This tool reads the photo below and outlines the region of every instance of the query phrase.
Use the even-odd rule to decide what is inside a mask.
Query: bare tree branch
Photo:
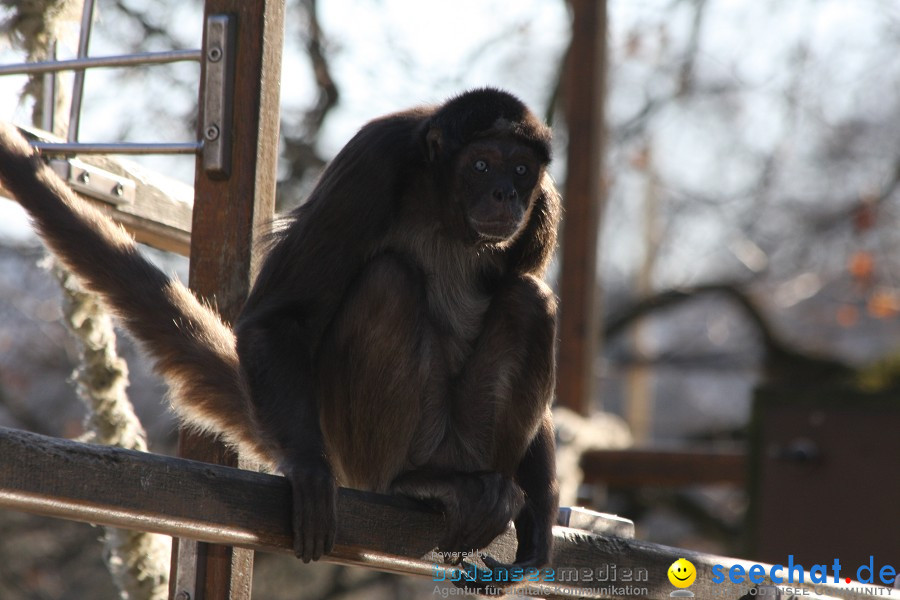
[[[707,295],[718,295],[735,304],[743,313],[759,334],[765,355],[763,368],[767,381],[803,385],[827,385],[837,382],[848,382],[855,373],[854,369],[838,359],[798,347],[788,342],[781,336],[755,300],[743,288],[743,284],[738,282],[716,282],[696,286],[667,290],[639,300],[607,319],[603,333],[604,339],[609,339],[620,334],[640,319],[665,310],[670,309]]]
[[[317,89],[316,102],[302,116],[299,127],[282,127],[281,135],[283,147],[282,157],[288,173],[279,184],[278,205],[280,211],[290,201],[295,201],[300,194],[304,179],[308,173],[317,171],[325,165],[326,161],[319,153],[316,147],[324,123],[331,110],[337,105],[340,95],[338,87],[331,73],[327,50],[327,43],[318,18],[318,0],[300,0],[300,7],[306,14],[306,30],[301,33],[311,65]]]

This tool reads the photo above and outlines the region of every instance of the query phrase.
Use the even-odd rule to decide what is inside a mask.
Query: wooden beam
[[[560,282],[559,344],[557,403],[581,414],[587,414],[593,401],[595,365],[598,354],[599,309],[597,283],[597,256],[602,196],[602,159],[604,143],[604,90],[606,42],[606,0],[572,0],[572,37],[567,58],[563,86],[566,120],[569,137],[564,200],[565,216],[563,222]]]
[[[616,487],[665,486],[680,486],[715,483],[746,485],[748,470],[746,452],[734,450],[689,450],[679,451],[630,449],[626,450],[597,450],[585,452],[580,460],[586,483],[601,483]]]
[[[198,155],[195,168],[195,194],[192,229],[189,284],[194,292],[214,305],[226,322],[233,322],[239,314],[256,274],[254,248],[256,239],[273,220],[279,128],[279,96],[284,23],[284,0],[205,0],[204,20],[227,18],[231,24],[224,29],[234,34],[233,43],[220,47],[220,41],[210,44],[210,28],[205,26],[203,47],[219,55],[211,62],[208,56],[201,62],[200,117],[198,121],[198,137],[208,137],[211,127],[228,145],[222,154],[228,158],[214,171],[208,171],[203,154]],[[196,544],[177,539],[173,547],[173,573],[170,579],[170,598],[188,597],[194,600],[250,600],[253,552],[224,545]],[[217,440],[191,432],[182,432],[179,444],[179,455],[192,459],[237,467],[238,459]],[[224,95],[215,89],[206,90],[207,72],[213,62],[231,67],[222,78],[226,83]],[[218,118],[206,113],[204,106],[221,113]],[[207,95],[218,98],[215,104],[205,103]]]
[[[282,553],[291,552],[290,487],[282,477],[110,447],[83,444],[0,427],[0,507],[43,515],[195,539],[208,542]],[[727,572],[737,564],[747,572],[753,563],[556,526],[552,572],[555,581],[521,583],[514,588],[517,593],[529,593],[548,598],[594,598],[629,597],[621,588],[647,588],[632,596],[655,600],[669,600],[674,589],[667,579],[667,569],[677,558],[687,558],[697,567],[698,577],[690,589],[697,598],[724,598],[735,600],[747,596],[755,585],[730,583]],[[443,531],[442,517],[404,499],[343,489],[339,492],[337,541],[334,552],[322,560],[435,579],[449,576],[440,564],[432,562],[432,550]],[[860,600],[886,594],[885,588],[860,585],[811,584],[807,573],[803,583],[789,587],[805,590],[800,597],[811,600]],[[511,528],[485,551],[499,560],[510,560],[514,553],[514,535]],[[712,583],[713,566],[722,564],[725,583]],[[646,581],[626,581],[626,570],[633,578],[646,576]],[[847,575],[854,575],[856,566],[845,565]]]

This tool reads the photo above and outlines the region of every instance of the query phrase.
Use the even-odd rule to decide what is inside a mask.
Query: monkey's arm
[[[552,528],[558,514],[558,488],[555,475],[555,442],[552,418],[548,409],[537,435],[529,447],[518,469],[516,478],[525,494],[525,505],[515,521],[518,544],[516,559],[517,566],[525,565],[538,567],[549,563],[552,546]]]
[[[319,422],[318,405],[313,393],[312,361],[308,353],[299,351],[308,345],[301,325],[294,317],[271,315],[268,321],[262,323],[252,319],[243,321],[238,331],[238,350],[252,395],[254,410],[260,425],[278,446],[279,468],[292,484],[294,510],[293,517],[294,548],[297,556],[307,562],[318,559],[333,548],[336,523],[336,484],[326,457]]]
[[[331,162],[305,205],[294,211],[290,226],[282,231],[262,267],[236,327],[237,349],[250,389],[254,413],[264,432],[276,443],[281,471],[290,479],[294,493],[294,529],[295,553],[305,561],[316,560],[332,549],[335,530],[336,485],[325,451],[319,419],[319,398],[315,387],[318,351],[353,281],[357,278],[386,227],[397,201],[399,170],[407,166],[404,150],[409,144],[413,121],[399,117],[378,120],[364,127]]]
[[[82,280],[88,288],[100,294],[154,357],[157,369],[165,376],[172,390],[173,404],[179,415],[194,425],[224,435],[226,440],[264,461],[269,451],[260,438],[247,409],[247,398],[238,363],[233,333],[210,308],[201,303],[178,281],[170,279],[141,255],[131,237],[108,217],[77,197],[35,153],[13,126],[0,122],[0,180],[31,216],[39,233],[56,257]]]
[[[316,394],[315,355],[349,280],[356,270],[359,259],[353,255],[342,255],[336,247],[330,257],[321,255],[317,250],[330,250],[332,245],[321,239],[323,232],[315,227],[319,220],[298,223],[271,253],[250,296],[236,327],[237,349],[250,391],[254,414],[263,431],[274,441],[280,470],[291,482],[293,494],[292,522],[295,554],[305,562],[318,559],[333,549],[336,524],[336,481],[326,456],[319,418],[319,399]],[[337,267],[332,277],[321,271],[329,261]],[[309,236],[304,233],[309,224]]]

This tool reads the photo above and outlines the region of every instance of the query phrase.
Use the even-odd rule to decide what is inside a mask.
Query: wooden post
[[[256,272],[252,251],[254,240],[273,217],[279,124],[279,97],[284,8],[284,0],[206,0],[204,22],[214,15],[230,15],[235,37],[231,59],[232,95],[223,104],[230,109],[216,131],[231,140],[225,153],[230,159],[224,169],[211,172],[205,168],[203,155],[197,158],[191,244],[190,286],[198,295],[211,301],[227,322],[237,318]],[[177,539],[173,549],[173,569],[169,598],[180,600],[250,600],[253,551]],[[217,441],[193,434],[182,433],[179,450],[182,457],[234,466],[238,459]],[[201,76],[199,133],[200,139],[209,139],[204,108],[206,73],[210,56],[202,62]],[[209,31],[204,30],[204,49]]]
[[[604,143],[604,100],[606,17],[606,0],[570,0],[573,15],[572,36],[564,77],[565,112],[569,137],[568,162],[564,199],[565,213],[562,243],[559,332],[560,337],[557,397],[559,404],[586,415],[593,399],[594,365],[599,349],[599,309],[596,274],[600,215],[603,195],[602,158]]]

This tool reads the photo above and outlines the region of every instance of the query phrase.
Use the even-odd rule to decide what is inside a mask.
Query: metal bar
[[[80,122],[80,114],[83,95],[85,71],[81,69],[75,71],[73,84],[67,140],[71,142],[77,141]],[[77,56],[80,59],[86,58],[88,52],[94,7],[94,0],[84,0]]]
[[[50,166],[73,190],[85,196],[117,206],[134,203],[137,187],[134,181],[111,172],[86,163],[76,158],[50,159]]]
[[[57,77],[56,73],[50,72],[43,73],[42,102],[42,120],[41,127],[48,132],[54,132],[57,91],[56,93],[57,81]],[[49,53],[50,62],[56,61],[57,43],[54,39],[50,44]]]
[[[102,143],[80,142],[33,142],[32,146],[46,154],[179,154],[195,154],[202,149],[203,144],[198,142],[146,143]]]
[[[190,61],[199,62],[202,58],[202,51],[198,49],[190,49],[188,50],[179,50],[98,57],[89,57],[63,60],[22,63],[0,66],[0,75],[29,74],[48,73],[80,69],[165,64]]]

